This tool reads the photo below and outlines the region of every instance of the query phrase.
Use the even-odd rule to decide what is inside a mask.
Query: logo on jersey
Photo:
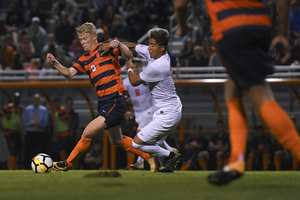
[[[95,65],[92,65],[91,68],[92,72],[95,72],[96,70],[96,69]]]

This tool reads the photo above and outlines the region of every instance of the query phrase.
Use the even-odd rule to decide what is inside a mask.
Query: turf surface
[[[300,172],[285,171],[279,172],[246,172],[242,178],[225,186],[219,187],[208,184],[205,177],[212,172],[194,171],[176,171],[170,174],[154,173],[147,171],[117,171],[122,175],[119,177],[110,177],[104,178],[98,175],[100,171],[71,170],[67,172],[57,172],[53,171],[48,174],[36,174],[30,170],[18,170],[14,171],[2,170],[0,173],[0,200],[10,200],[17,199],[22,200],[27,199],[56,200],[65,199],[63,200],[75,199],[86,200],[84,199],[119,200],[198,200],[204,199],[207,200],[236,200],[241,200],[245,199],[254,200],[280,200],[292,200],[300,199]]]

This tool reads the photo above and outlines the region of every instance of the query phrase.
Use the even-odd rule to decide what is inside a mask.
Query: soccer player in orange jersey
[[[266,76],[274,72],[272,61],[267,52],[269,48],[276,51],[276,60],[285,63],[289,57],[288,42],[287,38],[290,4],[290,0],[278,0],[279,16],[279,25],[278,34],[271,43],[272,22],[268,10],[261,1],[246,0],[240,1],[212,0],[205,0],[208,15],[209,13],[215,45],[223,64],[228,69],[229,77],[225,85],[225,98],[229,116],[228,116],[231,147],[231,153],[228,165],[219,171],[208,176],[208,181],[213,184],[218,185],[224,185],[242,176],[245,170],[245,163],[244,156],[246,147],[248,122],[248,118],[244,98],[247,98],[255,111],[259,114],[275,137],[285,148],[289,150],[300,160],[300,138],[294,125],[291,119],[275,100],[268,84],[265,80]],[[177,12],[177,19],[179,23],[179,28],[176,33],[181,36],[185,35],[189,30],[186,20],[188,15],[187,5],[189,0],[175,0],[174,5]]]
[[[94,85],[98,99],[98,109],[99,115],[87,125],[82,134],[82,137],[66,160],[59,162],[53,162],[54,170],[61,171],[66,171],[70,169],[75,161],[89,148],[92,139],[95,135],[104,130],[108,136],[111,144],[121,147],[130,152],[143,157],[147,161],[151,162],[150,165],[155,166],[154,159],[149,159],[150,155],[132,147],[132,139],[122,135],[120,126],[124,118],[124,114],[126,109],[125,98],[123,94],[126,90],[122,84],[122,80],[120,76],[121,67],[119,63],[118,56],[120,55],[126,58],[132,58],[132,52],[124,45],[118,41],[114,41],[110,42],[112,49],[106,53],[98,52],[98,48],[103,44],[97,42],[96,28],[93,23],[87,22],[76,28],[77,34],[80,42],[85,52],[77,61],[74,65],[69,68],[61,65],[52,54],[48,53],[47,56],[47,61],[52,65],[65,77],[69,79],[79,73],[84,73],[89,74],[90,82]]]

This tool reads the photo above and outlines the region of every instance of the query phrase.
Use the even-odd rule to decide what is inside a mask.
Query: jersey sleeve
[[[140,73],[140,78],[144,81],[149,83],[154,82],[162,81],[164,79],[163,74],[159,69],[160,69],[159,66],[154,63],[153,63],[149,65],[148,65],[146,69]]]
[[[136,44],[135,51],[144,58],[147,59],[150,57],[148,49],[148,46],[139,44],[137,46]]]
[[[86,73],[86,71],[84,67],[84,63],[82,55],[76,62],[77,63],[74,63],[72,67],[76,69],[79,73],[84,74]]]

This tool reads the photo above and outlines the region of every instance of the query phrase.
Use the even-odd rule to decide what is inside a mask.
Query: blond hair
[[[92,35],[96,34],[94,35],[96,35],[97,30],[94,24],[90,22],[86,22],[80,26],[76,27],[77,36],[78,35],[80,35],[88,33]]]

